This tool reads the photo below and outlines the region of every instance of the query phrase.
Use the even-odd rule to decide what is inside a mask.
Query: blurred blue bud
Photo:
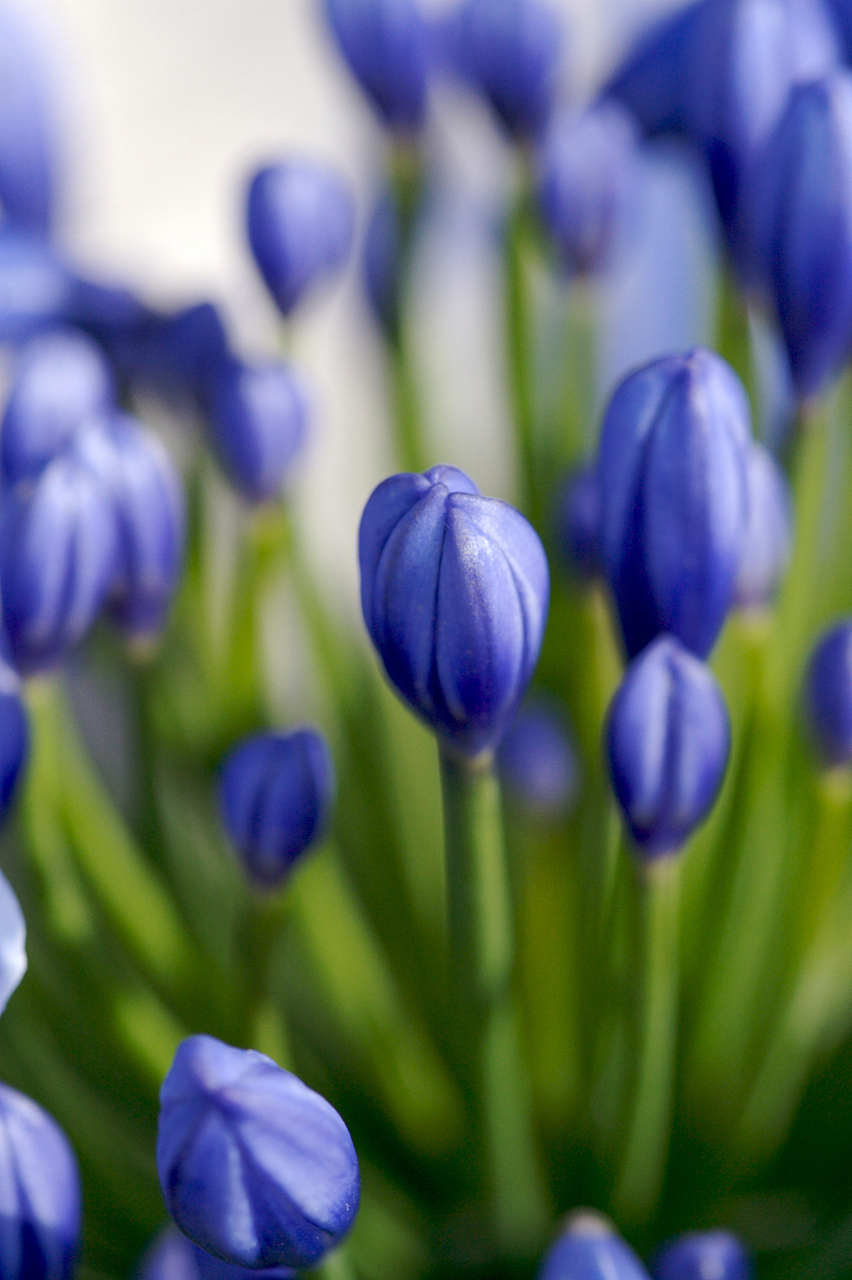
[[[308,160],[293,160],[269,165],[254,174],[248,189],[246,213],[248,238],[256,264],[276,305],[285,317],[290,315],[305,296],[317,283],[334,275],[345,265],[350,252],[354,230],[354,201],[348,186],[332,169]]]
[[[636,130],[629,116],[616,102],[604,102],[578,115],[565,110],[553,119],[544,140],[538,163],[538,202],[542,219],[552,239],[563,267],[572,274],[587,275],[599,272],[610,263],[629,219],[636,188]]]
[[[453,467],[438,466],[421,475],[403,474],[391,477],[374,490],[363,513],[359,534],[362,610],[366,626],[392,684],[411,707],[462,755],[472,757],[496,747],[514,714],[537,662],[547,616],[549,585],[546,557],[537,534],[521,514],[500,500],[482,497],[473,481]]]
[[[500,744],[497,760],[500,777],[507,792],[517,805],[532,816],[541,819],[557,819],[565,815],[574,801],[578,783],[578,763],[569,733],[566,716],[561,706],[552,699],[546,699],[539,695],[531,697],[522,708]]]
[[[548,1251],[538,1275],[538,1280],[648,1280],[647,1272],[631,1247],[620,1237],[606,1220],[597,1214],[589,1211],[578,1211],[569,1218],[567,1227]]]
[[[112,584],[116,569],[117,534],[112,500],[101,481],[84,462],[71,451],[58,455],[33,482],[23,482],[7,495],[0,530],[0,598],[10,653],[16,669],[28,676],[58,665],[91,626]]]
[[[11,803],[17,782],[25,766],[29,751],[29,730],[27,713],[21,698],[20,680],[16,672],[0,658],[0,819],[5,815]],[[6,939],[10,936],[8,919],[4,920],[2,900],[3,895],[0,891],[0,937]],[[9,993],[0,977],[0,1013]],[[20,945],[23,949],[23,920],[21,919]],[[4,946],[0,942],[0,956]]]
[[[569,475],[559,494],[556,515],[556,537],[565,564],[579,579],[592,579],[602,571],[600,518],[601,504],[598,470],[595,465],[584,465]]]
[[[202,302],[165,315],[146,309],[128,318],[92,326],[124,382],[143,387],[169,401],[199,401],[221,365],[230,358],[226,331],[219,311],[212,303]]]
[[[117,540],[115,570],[110,589],[110,611],[120,626],[134,639],[144,639],[160,632],[178,583],[183,557],[185,529],[185,503],[181,480],[161,441],[129,415],[116,413],[87,429],[76,443],[76,453],[101,481],[113,502]]]
[[[424,125],[427,108],[428,42],[426,25],[415,0],[325,0],[326,14],[343,56],[351,72],[387,127],[403,133],[417,133]]]
[[[81,1195],[76,1160],[65,1135],[53,1119],[29,1098],[5,1085],[0,1085],[0,1274],[7,1280],[69,1280],[73,1273],[81,1220]]]
[[[308,404],[300,383],[289,366],[277,361],[249,364],[233,359],[223,365],[214,377],[208,390],[207,403],[212,441],[224,470],[233,484],[245,497],[254,502],[270,500],[279,495],[288,473],[304,442],[308,418]]]
[[[13,485],[22,479],[32,479],[64,448],[68,446],[86,423],[106,411],[115,401],[115,387],[111,372],[102,351],[86,334],[74,329],[59,329],[33,338],[24,349],[17,365],[0,432],[0,468],[4,482]]]
[[[810,658],[805,681],[805,703],[814,742],[821,760],[829,767],[852,764],[852,620],[847,619],[833,627],[821,637]]]
[[[156,1156],[159,1176],[167,1207],[176,1224],[197,1245],[227,1262],[248,1268],[311,1267],[348,1232],[356,1214],[361,1193],[357,1155],[345,1124],[330,1104],[260,1052],[234,1048],[203,1034],[183,1041],[160,1091],[161,1108]]]
[[[515,138],[524,139],[539,136],[548,124],[557,94],[563,48],[563,32],[558,13],[542,0],[465,0],[453,20],[452,42],[457,70],[485,98],[508,133]]]
[[[684,1234],[664,1244],[652,1258],[650,1270],[653,1280],[742,1280],[750,1280],[753,1270],[750,1255],[738,1238],[724,1229]]]
[[[730,748],[730,724],[723,696],[712,671],[671,636],[660,636],[630,664],[610,707],[606,732],[612,784],[639,855],[648,859],[677,851],[710,810],[721,788]]]
[[[37,237],[4,224],[0,229],[0,341],[19,341],[48,326],[70,319],[76,288],[75,279],[49,247]]]
[[[219,785],[219,801],[223,824],[251,880],[260,888],[273,889],[282,883],[301,854],[322,837],[328,825],[335,787],[333,760],[324,737],[314,729],[304,728],[286,733],[265,733],[234,747],[223,763]]]
[[[792,543],[792,503],[787,480],[774,458],[762,445],[755,443],[749,452],[747,467],[748,517],[741,561],[734,592],[734,603],[741,608],[754,608],[771,604],[789,562]]]
[[[26,926],[17,897],[4,875],[0,871],[0,1013],[4,1010],[9,999],[18,986],[27,969],[26,940]],[[13,694],[3,693],[0,699],[0,783],[3,788],[3,811],[7,805],[17,777],[25,760],[28,744],[27,724],[22,704]],[[2,1229],[0,1229],[0,1250],[2,1247]],[[0,1274],[5,1274],[0,1266]]]
[[[174,1227],[170,1226],[162,1230],[143,1260],[138,1273],[139,1280],[290,1280],[297,1275],[292,1269],[280,1267],[259,1270],[235,1266],[209,1254],[191,1241]]]
[[[48,51],[37,25],[37,19],[22,6],[2,2],[0,6],[0,206],[4,215],[14,224],[41,236],[48,236],[53,226],[58,181],[58,140],[54,105],[51,101],[52,70]]]
[[[365,289],[372,311],[387,336],[392,340],[398,335],[400,317],[399,310],[401,235],[396,204],[390,192],[385,192],[377,200],[369,217],[363,246],[363,274]]]
[[[656,360],[629,375],[616,390],[604,417],[599,452],[599,477],[601,497],[601,541],[605,570],[613,593],[628,655],[634,657],[660,632],[670,632],[701,658],[710,652],[730,608],[742,556],[748,516],[746,470],[750,443],[748,398],[736,374],[718,355],[697,347],[686,354]]]
[[[614,97],[629,109],[647,138],[668,134],[687,135],[689,131],[688,93],[687,85],[702,7],[700,0],[659,19],[642,32],[604,89],[604,97]]]

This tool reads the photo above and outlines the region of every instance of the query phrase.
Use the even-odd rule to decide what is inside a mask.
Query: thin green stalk
[[[270,999],[270,975],[273,954],[285,924],[285,907],[280,895],[266,895],[258,892],[252,894],[247,903],[241,931],[242,956],[247,992],[245,1007],[245,1033],[246,1043],[267,1053],[281,1066],[289,1069],[291,1065],[289,1038],[281,1009]]]
[[[532,344],[532,306],[530,293],[528,260],[530,232],[529,199],[525,189],[511,208],[505,231],[505,294],[508,374],[519,458],[520,485],[519,504],[534,525],[539,526],[543,515],[543,497],[539,482],[535,424],[535,387]]]
[[[423,184],[422,157],[417,145],[396,143],[391,160],[391,183],[399,230],[399,256],[397,264],[397,296],[395,300],[395,314],[388,340],[393,398],[393,421],[397,461],[402,470],[417,473],[425,470],[427,463],[415,365],[407,320],[407,303],[416,241],[417,221],[422,200]]]

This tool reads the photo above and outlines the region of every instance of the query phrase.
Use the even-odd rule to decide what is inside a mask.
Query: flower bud
[[[29,1098],[5,1085],[0,1085],[0,1221],[0,1272],[5,1280],[69,1280],[73,1272],[80,1228],[81,1204],[79,1177],[75,1158],[65,1135],[52,1118]]]
[[[539,696],[531,699],[522,708],[500,744],[497,760],[501,780],[507,793],[522,810],[540,820],[557,819],[567,813],[575,798],[578,782],[578,765],[563,711],[559,704]]]
[[[182,1042],[160,1090],[161,1109],[157,1145],[157,1166],[166,1206],[177,1225],[197,1245],[227,1262],[252,1269],[286,1266],[300,1269],[314,1266],[350,1229],[358,1208],[360,1189],[358,1160],[346,1126],[330,1104],[260,1052],[236,1049],[206,1035],[196,1035]]]
[[[606,732],[610,770],[614,791],[639,854],[646,860],[677,851],[710,810],[721,786],[729,754],[730,726],[724,699],[713,673],[671,636],[660,636],[630,664],[610,707]]]
[[[783,473],[773,457],[762,445],[754,442],[749,453],[747,468],[748,516],[742,558],[734,592],[734,603],[741,608],[753,609],[769,605],[774,598],[789,561],[792,539],[792,506],[788,483]]]
[[[75,291],[75,281],[67,269],[43,241],[34,236],[3,224],[0,228],[0,341],[20,341],[48,325],[69,320]]]
[[[33,479],[54,456],[70,444],[87,421],[108,410],[115,400],[114,380],[101,349],[84,333],[71,329],[60,329],[34,338],[25,347],[17,366],[0,433],[0,465],[4,482],[12,485],[25,478]]]
[[[817,643],[809,662],[805,684],[806,709],[815,745],[820,758],[827,767],[852,765],[852,619],[847,619],[828,630]]]
[[[601,503],[598,474],[596,466],[583,466],[569,476],[562,489],[558,503],[556,537],[566,565],[579,579],[593,579],[602,570],[600,521]]]
[[[266,501],[278,496],[293,462],[304,442],[308,413],[307,401],[297,379],[288,365],[275,361],[249,364],[233,359],[221,366],[208,389],[207,400],[212,441],[224,470],[233,484],[245,497],[254,502]]]
[[[750,439],[748,402],[740,380],[725,362],[708,350],[697,348],[685,355],[660,358],[629,375],[618,387],[605,414],[599,451],[599,478],[601,493],[601,538],[604,566],[615,600],[628,656],[634,657],[660,632],[670,632],[701,658],[708,655],[730,609],[742,554],[748,515],[746,469]]]
[[[651,1262],[651,1274],[654,1280],[706,1280],[711,1277],[715,1280],[750,1280],[753,1270],[750,1257],[742,1243],[732,1233],[721,1230],[685,1234],[668,1242],[657,1251]]]
[[[284,734],[266,733],[246,741],[230,752],[223,765],[219,786],[219,801],[224,827],[238,851],[250,879],[260,888],[274,889],[287,877],[296,859],[323,835],[329,820],[335,788],[334,766],[327,743],[317,730],[306,728]]]
[[[416,0],[324,0],[327,18],[350,71],[388,128],[403,133],[417,133],[425,122],[427,106],[428,41],[426,26]]]
[[[171,313],[160,313],[146,309],[133,321],[95,326],[100,339],[125,382],[142,387],[170,401],[198,400],[221,365],[229,358],[228,342],[221,314],[212,303],[202,302]]]
[[[29,749],[29,730],[27,714],[20,695],[20,680],[15,671],[0,657],[0,819],[5,814],[10,805],[17,781],[25,765]],[[0,1012],[2,1012],[2,985],[0,981]]]
[[[258,170],[252,178],[247,195],[247,233],[254,259],[271,295],[282,314],[287,317],[318,282],[335,274],[343,267],[349,255],[354,231],[354,208],[352,196],[346,185],[331,168],[309,161],[301,160],[276,163]]]
[[[18,986],[27,969],[26,940],[26,926],[16,895],[4,875],[0,871],[0,1013],[4,1010],[9,999]],[[14,763],[16,776],[20,768],[26,749],[26,722],[23,718],[23,708],[19,701],[20,719],[10,727],[9,698],[5,694],[0,701],[0,767],[3,771],[1,784],[6,792],[4,810],[9,798],[9,780],[10,746],[15,749]],[[21,748],[21,724],[24,732],[23,752]]]
[[[4,216],[18,226],[41,236],[49,235],[54,220],[57,179],[57,133],[51,94],[51,58],[36,21],[24,6],[5,4],[0,11],[0,203]]]
[[[647,1272],[633,1250],[614,1230],[606,1219],[594,1213],[580,1211],[569,1218],[567,1227],[548,1252],[539,1273],[538,1280],[648,1280]]]
[[[298,1274],[290,1268],[280,1267],[256,1270],[235,1266],[209,1254],[191,1241],[172,1225],[162,1230],[144,1257],[138,1271],[139,1280],[291,1280]]]
[[[372,494],[363,513],[359,534],[362,610],[366,626],[392,684],[418,715],[463,756],[473,757],[495,748],[512,718],[537,662],[547,614],[549,583],[546,558],[538,536],[523,516],[503,501],[482,497],[473,481],[453,467],[438,466],[421,475],[401,474],[382,482]]]
[[[628,114],[614,102],[605,102],[578,115],[564,111],[554,119],[545,137],[538,165],[538,202],[541,215],[563,267],[573,275],[590,275],[601,271],[612,261],[619,234],[626,225],[635,183],[635,129]]]
[[[689,119],[687,83],[703,7],[700,0],[665,15],[642,32],[605,87],[604,95],[618,100],[631,112],[646,137],[651,138],[661,135],[684,135],[689,133]]]

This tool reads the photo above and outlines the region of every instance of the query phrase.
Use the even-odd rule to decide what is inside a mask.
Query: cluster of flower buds
[[[724,1230],[689,1233],[669,1241],[654,1253],[647,1270],[632,1248],[619,1236],[611,1223],[604,1217],[590,1210],[578,1210],[569,1216],[566,1228],[548,1252],[539,1274],[539,1280],[620,1280],[685,1280],[706,1280],[710,1275],[716,1280],[751,1280],[752,1266],[750,1255],[737,1237]]]

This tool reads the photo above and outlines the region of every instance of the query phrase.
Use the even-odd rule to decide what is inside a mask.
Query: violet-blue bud
[[[27,713],[20,695],[20,680],[16,672],[0,658],[0,819],[10,806],[18,779],[25,766],[29,750],[29,730]],[[3,982],[0,978],[0,1013],[5,1002]],[[2,910],[0,908],[0,937],[6,937]]]
[[[713,1280],[750,1280],[753,1270],[750,1255],[740,1240],[724,1229],[684,1234],[667,1242],[653,1256],[650,1269],[653,1280]]]
[[[182,1042],[160,1092],[161,1107],[156,1157],[165,1202],[174,1221],[192,1241],[224,1261],[253,1269],[284,1266],[309,1269],[349,1231],[359,1206],[360,1184],[358,1161],[348,1130],[333,1106],[260,1052],[233,1048],[207,1035],[196,1035]]]
[[[401,242],[399,219],[395,202],[390,192],[384,192],[376,202],[368,220],[363,249],[363,274],[365,289],[372,311],[387,336],[392,339],[398,334],[400,319],[400,264]]]
[[[0,1274],[6,1280],[68,1280],[73,1273],[80,1227],[81,1197],[76,1160],[66,1137],[54,1120],[28,1097],[5,1085],[0,1085]]]
[[[598,470],[595,465],[585,465],[570,473],[559,494],[556,516],[556,537],[565,564],[579,579],[586,580],[596,577],[602,571],[601,538],[601,503]]]
[[[165,314],[146,309],[133,318],[93,326],[95,332],[125,382],[142,387],[170,401],[199,400],[218,369],[229,357],[228,340],[222,318],[214,303],[204,302]]]
[[[139,1280],[290,1280],[298,1274],[293,1269],[280,1267],[256,1270],[235,1266],[209,1254],[191,1241],[172,1225],[162,1230],[143,1260],[138,1273]]]
[[[297,859],[326,832],[336,787],[332,757],[324,737],[316,729],[304,728],[286,733],[265,733],[247,740],[232,750],[223,763],[219,785],[219,804],[224,826],[237,851],[249,877],[259,888],[273,889],[285,880]]]
[[[611,261],[628,220],[635,191],[636,168],[635,161],[636,131],[630,116],[612,100],[592,107],[581,114],[565,111],[555,116],[545,136],[538,163],[538,202],[541,215],[563,267],[572,274],[589,275],[602,271]]]
[[[558,819],[567,813],[575,798],[579,777],[577,758],[569,733],[566,715],[558,703],[540,695],[531,697],[522,707],[500,744],[497,760],[501,780],[507,793],[517,806],[533,817],[543,820]]]
[[[0,432],[0,467],[4,483],[13,485],[20,480],[34,478],[55,455],[71,443],[84,424],[108,410],[115,400],[114,379],[101,349],[82,331],[71,329],[59,329],[33,338],[23,350],[16,369]]]
[[[710,811],[721,787],[730,749],[729,719],[722,692],[711,670],[671,636],[660,636],[629,665],[608,713],[606,737],[613,788],[639,856],[651,858],[676,852]]]
[[[252,502],[272,500],[279,495],[288,473],[304,442],[308,416],[308,404],[301,385],[289,366],[277,361],[249,364],[233,359],[221,366],[208,387],[207,401],[212,442],[225,472],[238,490]]]
[[[590,1211],[578,1211],[569,1218],[568,1226],[548,1251],[538,1275],[538,1280],[648,1280],[648,1275],[640,1260],[633,1250],[611,1227],[607,1220]]]
[[[816,749],[823,763],[829,767],[852,764],[852,619],[847,619],[834,626],[823,635],[815,647],[809,662],[805,682],[805,702],[811,732]]]
[[[0,228],[0,341],[19,341],[50,325],[70,319],[76,286],[74,278],[50,248],[38,237],[4,224]]]
[[[348,187],[335,171],[326,166],[307,160],[291,160],[272,164],[256,171],[248,187],[246,213],[248,238],[255,261],[271,295],[282,314],[287,318],[316,284],[336,274],[345,264],[350,252],[354,229],[354,202]]]
[[[604,90],[604,96],[616,98],[632,113],[645,136],[651,138],[665,134],[686,135],[689,131],[688,94],[687,89],[688,77],[702,6],[700,0],[663,16],[642,32],[610,79]]]
[[[416,0],[324,0],[327,17],[347,66],[388,129],[404,133],[417,133],[424,124],[427,110],[428,44],[426,25]]]
[[[658,359],[627,376],[614,393],[603,422],[598,464],[601,499],[601,541],[605,570],[612,589],[628,656],[635,656],[659,633],[669,631],[701,658],[710,653],[731,605],[742,554],[748,516],[746,466],[751,444],[748,401],[738,377],[722,359],[706,349],[697,348],[686,354]]]
[[[547,614],[549,585],[546,557],[537,534],[521,514],[502,501],[483,497],[472,480],[452,467],[438,466],[421,475],[403,474],[391,477],[375,489],[363,512],[359,534],[362,610],[366,626],[392,684],[418,715],[462,755],[473,757],[497,746],[521,699],[537,662]]]
[[[50,100],[50,60],[36,22],[23,6],[4,4],[0,7],[0,206],[5,217],[18,226],[42,236],[48,236],[54,221],[57,180],[57,133],[53,107]]]
[[[0,1014],[4,1010],[9,999],[18,986],[27,969],[26,940],[26,926],[18,900],[6,877],[0,871]],[[20,738],[21,720],[13,724],[7,704],[8,695],[4,695],[0,704],[0,752],[2,752],[3,784],[8,787],[11,766],[19,772],[26,749],[26,721],[23,722],[24,732],[23,745]],[[20,701],[17,706],[23,711]]]
[[[748,515],[742,558],[734,592],[734,603],[741,608],[759,608],[772,602],[788,565],[792,543],[792,503],[788,483],[777,462],[764,446],[755,442],[749,452],[747,467]]]

